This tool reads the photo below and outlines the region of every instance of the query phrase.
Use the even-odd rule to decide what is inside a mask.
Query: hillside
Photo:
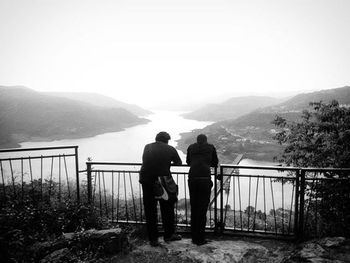
[[[332,100],[337,100],[341,104],[350,104],[350,86],[344,86],[346,87],[331,89],[323,90],[309,93],[305,93],[299,94],[284,102],[273,107],[267,107],[265,110],[267,111],[276,112],[299,111],[308,107],[310,102],[318,102],[322,101],[325,102],[329,102]]]
[[[275,98],[263,96],[248,96],[244,97],[237,97],[231,98],[219,104],[210,104],[200,108],[196,110],[182,115],[188,119],[193,119],[201,121],[219,121],[236,118],[246,114],[254,110],[268,106],[273,105],[280,103],[283,100]]]
[[[18,142],[34,140],[45,140],[88,137],[107,132],[118,131],[128,127],[147,122],[148,120],[140,118],[129,112],[120,108],[106,108],[94,106],[90,104],[64,98],[51,96],[23,87],[8,87],[0,86],[0,148],[14,147],[18,146]]]
[[[210,140],[217,148],[222,160],[231,160],[236,153],[243,153],[245,158],[249,158],[257,160],[273,161],[273,157],[279,155],[283,149],[272,139],[275,132],[275,128],[272,122],[277,114],[291,121],[297,121],[300,117],[303,109],[307,109],[310,102],[317,102],[322,101],[326,103],[335,99],[341,104],[350,105],[350,86],[346,87],[296,95],[296,96],[280,104],[259,109],[244,115],[238,118],[234,119],[217,122],[201,130],[197,130],[190,133],[183,134],[179,141],[178,146],[181,150],[185,150],[189,143],[193,142],[197,134],[204,133],[208,135]]]
[[[122,108],[138,116],[145,116],[151,114],[151,111],[142,108],[136,105],[132,104],[125,103],[117,100],[97,93],[79,92],[46,92],[43,94],[58,97],[66,98],[76,100],[82,102],[89,103],[96,106],[111,108]]]

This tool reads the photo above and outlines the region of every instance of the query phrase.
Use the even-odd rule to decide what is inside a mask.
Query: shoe
[[[178,234],[172,234],[171,236],[167,238],[165,237],[164,236],[164,241],[167,242],[175,241],[183,239],[182,238],[182,236]]]
[[[209,241],[205,239],[204,240],[196,241],[191,241],[198,246],[201,246],[207,244]]]
[[[156,247],[160,246],[160,242],[159,244],[158,240],[154,240],[149,242],[152,247]]]

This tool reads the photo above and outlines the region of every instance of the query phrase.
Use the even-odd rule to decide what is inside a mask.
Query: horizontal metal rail
[[[60,202],[65,198],[71,199],[75,195],[78,202],[80,201],[80,189],[78,157],[78,146],[57,146],[53,147],[22,148],[10,149],[0,149],[0,167],[1,179],[0,188],[3,188],[0,192],[0,198],[5,201],[21,196],[20,200],[26,200],[27,196],[36,201],[45,199],[52,200],[56,199]],[[71,186],[75,186],[76,190],[74,192]]]
[[[4,149],[0,149],[0,153],[2,152],[7,153],[12,152],[16,152],[33,151],[50,150],[54,150],[71,149],[78,149],[78,146],[55,146],[53,147],[45,147],[27,148],[14,148]]]
[[[242,165],[222,164],[221,163],[220,167],[233,168],[249,169],[264,170],[275,170],[283,172],[284,171],[298,171],[302,170],[306,172],[350,172],[350,168],[311,168],[299,167],[279,166],[257,166],[253,165],[249,166]]]
[[[20,157],[8,158],[4,158],[0,159],[2,161],[8,161],[12,160],[13,161],[17,160],[32,159],[30,160],[37,159],[41,159],[56,158],[64,155],[66,157],[72,157],[76,155],[74,154],[61,154],[57,155],[44,155],[36,156]]]

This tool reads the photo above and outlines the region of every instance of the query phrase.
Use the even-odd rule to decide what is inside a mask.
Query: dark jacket
[[[206,143],[202,144],[195,143],[188,146],[187,152],[186,163],[190,165],[189,178],[191,179],[199,177],[206,177],[210,178],[211,173],[210,171],[210,167],[217,167],[218,163],[218,159],[217,154],[215,147],[211,144]]]
[[[183,164],[175,148],[165,143],[161,142],[155,142],[146,145],[143,152],[142,161],[143,161],[140,173],[140,183],[149,182],[153,182],[158,178],[156,177],[162,176],[171,175],[170,168],[171,164],[179,165]]]

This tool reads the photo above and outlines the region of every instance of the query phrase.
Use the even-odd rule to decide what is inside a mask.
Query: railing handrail
[[[99,162],[91,161],[87,161],[86,164],[95,165],[124,165],[137,166],[141,166],[142,164],[143,163],[131,162],[107,162],[97,161]],[[172,164],[171,167],[190,167],[190,166],[186,164],[176,165]],[[211,167],[214,168],[216,167]]]
[[[46,150],[50,150],[67,149],[76,149],[79,147],[76,145],[72,146],[63,146],[45,147],[27,148],[14,148],[4,149],[0,149],[0,153],[5,152],[14,152],[29,151]]]
[[[252,165],[248,166],[244,165],[221,164],[220,167],[227,168],[234,168],[249,169],[266,170],[270,170],[289,171],[294,171],[303,170],[307,172],[316,172],[320,171],[323,172],[327,171],[342,172],[350,172],[350,168],[328,168],[300,167],[272,166]]]
[[[133,162],[112,162],[96,161],[86,161],[86,164],[93,165],[124,165],[137,166],[141,166],[142,164],[143,163]]]

